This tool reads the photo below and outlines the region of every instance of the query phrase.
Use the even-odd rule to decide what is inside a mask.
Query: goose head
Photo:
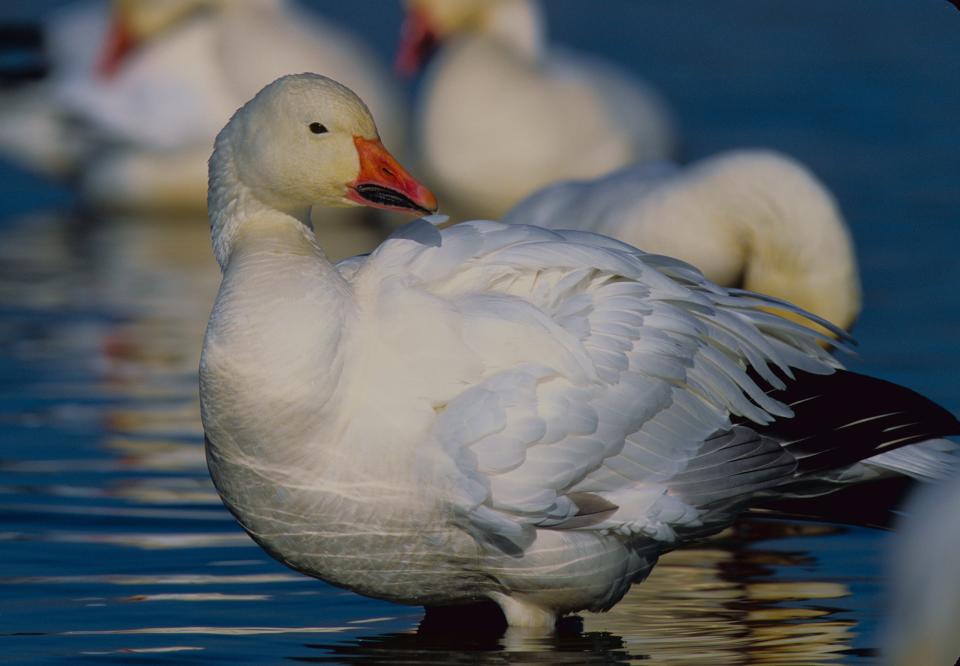
[[[401,31],[401,39],[396,58],[396,67],[402,74],[411,75],[416,73],[439,45],[457,35],[481,33],[496,36],[510,46],[525,52],[535,52],[541,47],[542,39],[541,28],[542,22],[537,3],[532,0],[406,0],[406,15]]]
[[[97,65],[97,74],[104,79],[110,79],[117,74],[126,60],[142,43],[193,15],[197,11],[207,8],[211,0],[114,0],[111,7],[110,23]]]
[[[111,6],[110,23],[97,65],[97,74],[106,80],[116,75],[128,58],[142,45],[164,33],[200,15],[225,10],[231,8],[232,0],[114,0]],[[265,6],[280,5],[284,0],[242,0],[245,6],[258,5]]]
[[[317,74],[287,75],[269,84],[235,113],[217,137],[210,161],[208,206],[218,258],[223,265],[230,239],[244,219],[278,211],[309,225],[309,209],[313,206],[343,207],[365,206],[415,215],[429,214],[437,210],[437,198],[408,173],[383,146],[370,111],[355,93],[332,79]]]

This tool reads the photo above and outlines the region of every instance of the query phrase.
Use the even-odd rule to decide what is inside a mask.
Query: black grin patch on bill
[[[433,212],[417,204],[404,194],[382,186],[374,184],[359,184],[353,189],[364,199],[372,203],[385,207],[407,209],[416,211],[428,215]]]

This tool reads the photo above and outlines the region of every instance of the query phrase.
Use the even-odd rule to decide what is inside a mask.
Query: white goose
[[[62,82],[77,77],[86,78],[94,68],[106,28],[107,15],[103,2],[89,2],[66,7],[55,12],[45,20],[43,27],[45,54],[50,72],[47,79],[28,83],[0,92],[0,154],[22,167],[48,177],[60,178],[73,175],[94,146],[94,138],[75,122],[70,121],[61,104],[57,103],[57,92]]]
[[[861,294],[856,259],[849,231],[831,193],[808,169],[785,155],[768,150],[738,150],[718,155],[681,169],[663,165],[634,166],[593,181],[555,183],[535,193],[513,208],[502,220],[559,229],[579,229],[607,235],[647,251],[676,257],[697,266],[707,278],[723,286],[739,286],[786,300],[841,327],[849,329],[860,312]]]
[[[210,474],[226,505],[260,546],[290,567],[363,594],[427,607],[494,601],[512,625],[549,626],[564,612],[607,609],[650,571],[660,553],[724,526],[759,493],[821,492],[877,473],[877,467],[856,462],[885,450],[876,464],[936,475],[944,468],[953,445],[941,442],[896,448],[960,430],[954,416],[907,389],[842,371],[811,330],[763,311],[764,297],[718,288],[689,266],[597,235],[491,222],[467,222],[441,231],[422,219],[402,229],[370,255],[332,265],[309,229],[310,205],[365,205],[420,212],[436,209],[436,200],[385,152],[369,112],[352,92],[328,78],[305,74],[279,78],[237,112],[217,138],[210,162],[209,210],[215,253],[224,275],[208,326],[200,368],[201,409]]]
[[[447,204],[472,216],[499,217],[523,197],[548,183],[571,178],[592,178],[637,161],[670,158],[674,145],[673,123],[660,96],[652,88],[608,62],[546,47],[539,5],[533,0],[408,0],[409,13],[398,63],[404,70],[414,70],[436,40],[447,42],[429,69],[417,109],[418,149],[425,168]]]
[[[889,666],[948,665],[960,658],[960,633],[956,630],[960,624],[960,561],[957,556],[960,547],[960,476],[945,483],[927,486],[917,491],[906,506],[887,554],[887,579],[890,583],[886,601],[887,617],[882,631],[883,663]]]
[[[214,137],[236,108],[275,78],[290,71],[325,71],[359,91],[385,123],[385,136],[398,141],[405,135],[405,112],[394,80],[370,49],[346,30],[286,0],[114,0],[111,11],[85,9],[53,22],[49,42],[54,50],[52,83],[44,85],[45,105],[59,110],[61,122],[72,129],[83,123],[97,139],[84,156],[79,175],[83,197],[94,206],[132,210],[205,211],[207,162]]]

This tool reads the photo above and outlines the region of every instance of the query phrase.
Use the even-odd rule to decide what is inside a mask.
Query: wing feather
[[[754,434],[748,422],[763,425],[792,414],[790,408],[756,383],[782,388],[795,367],[816,374],[830,374],[839,364],[819,346],[820,336],[812,330],[763,311],[771,303],[746,292],[730,292],[708,282],[693,267],[667,257],[648,255],[615,240],[582,232],[562,232],[490,222],[468,222],[443,231],[418,227],[385,242],[351,278],[355,289],[371,300],[392,280],[444,299],[460,316],[465,350],[480,359],[483,373],[464,384],[471,387],[436,400],[443,405],[429,436],[456,464],[451,489],[468,488],[453,500],[467,527],[479,537],[506,550],[522,548],[531,541],[530,528],[585,529],[671,540],[679,530],[702,528],[711,503],[735,501],[779,482],[796,469],[795,459],[780,446]],[[734,428],[731,417],[744,421]]]

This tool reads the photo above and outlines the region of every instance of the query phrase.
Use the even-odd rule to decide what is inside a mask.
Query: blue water
[[[195,371],[202,331],[217,279],[203,220],[93,219],[76,214],[69,191],[2,164],[0,168],[0,660],[31,664],[65,660],[110,663],[309,661],[324,663],[580,663],[776,664],[875,663],[882,595],[884,533],[863,528],[753,520],[698,548],[672,554],[610,614],[583,617],[583,625],[548,639],[512,634],[473,638],[417,636],[420,610],[362,598],[293,573],[266,557],[237,527],[210,487],[202,457]],[[688,159],[735,146],[769,146],[787,151],[810,165],[834,190],[855,234],[863,272],[867,306],[857,328],[860,355],[847,361],[856,369],[907,384],[960,413],[960,261],[960,13],[942,0],[811,0],[802,4],[753,0],[642,2],[634,0],[551,0],[546,8],[555,39],[614,58],[659,85],[677,108]],[[385,57],[393,48],[400,11],[392,2],[313,3],[371,38]],[[13,2],[0,5],[0,20],[29,17],[56,2]]]

